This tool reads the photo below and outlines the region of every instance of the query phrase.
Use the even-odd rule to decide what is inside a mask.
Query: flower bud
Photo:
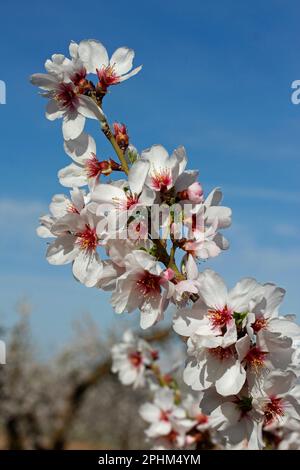
[[[203,190],[201,185],[199,182],[195,182],[186,189],[178,193],[179,198],[182,200],[188,200],[193,203],[199,203],[203,202]]]
[[[129,135],[128,137],[126,126],[123,124],[118,123],[114,123],[113,126],[114,132],[114,136],[120,148],[125,152],[129,144]]]
[[[168,281],[172,280],[175,276],[175,275],[174,271],[171,268],[167,268],[162,274],[163,278]]]
[[[140,157],[138,152],[136,148],[131,144],[129,144],[127,149],[126,150],[125,154],[125,158],[128,164],[132,164],[136,162]]]
[[[187,188],[188,199],[192,202],[197,203],[199,203],[203,201],[203,190],[201,185],[199,182],[195,182]]]

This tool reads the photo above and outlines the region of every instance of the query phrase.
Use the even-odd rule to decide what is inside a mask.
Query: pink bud
[[[166,269],[163,273],[163,275],[162,273],[164,279],[169,281],[173,279],[175,275],[174,271],[170,268]]]
[[[188,200],[194,203],[199,203],[203,201],[203,190],[201,185],[199,182],[195,182],[187,188],[187,190]]]
[[[128,135],[126,126],[123,124],[115,122],[113,125],[114,131],[114,136],[120,148],[124,151],[126,150],[129,144],[129,137]]]

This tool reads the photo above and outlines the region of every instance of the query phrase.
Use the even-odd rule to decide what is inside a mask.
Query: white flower
[[[297,421],[299,427],[300,415],[300,408],[299,399],[300,385],[295,385],[297,378],[293,372],[289,371],[278,371],[276,370],[265,376],[263,381],[259,385],[255,384],[251,391],[252,396],[256,399],[264,415],[264,429],[268,430],[283,426],[284,426],[292,420]]]
[[[43,96],[49,99],[46,110],[46,117],[51,121],[62,117],[63,121],[62,127],[64,140],[75,139],[83,132],[86,118],[96,119],[103,121],[105,117],[102,111],[90,97],[85,95],[85,88],[81,86],[81,82],[88,83],[86,80],[86,70],[81,61],[77,59],[72,58],[72,60],[66,58],[60,54],[54,54],[51,60],[46,61],[45,67],[48,72],[47,74],[35,74],[31,76],[31,83],[37,86],[43,90]]]
[[[147,162],[139,160],[131,167],[128,176],[128,181],[121,180],[110,184],[96,184],[92,192],[92,200],[98,204],[97,215],[105,214],[108,210],[107,219],[108,226],[107,230],[110,237],[116,237],[118,232],[123,231],[128,225],[129,218],[134,214],[136,215],[138,209],[146,211],[147,216],[147,207],[152,205],[155,197],[154,192],[144,185],[149,165]],[[143,236],[148,238],[148,231],[146,231]],[[138,236],[134,229],[133,234]],[[130,236],[130,230],[126,236]]]
[[[285,295],[285,290],[272,284],[265,284],[263,287],[263,296],[261,300],[254,305],[247,317],[247,329],[248,333],[251,338],[256,334],[256,342],[262,351],[268,352],[277,350],[279,355],[281,354],[289,361],[287,354],[287,348],[290,348],[300,337],[300,328],[289,315],[288,317],[279,316],[279,307]],[[283,370],[287,366],[288,362],[282,365]]]
[[[73,189],[75,190],[70,191],[71,198],[69,198],[63,194],[58,194],[52,197],[52,201],[49,207],[50,214],[45,215],[40,217],[40,225],[37,229],[37,233],[39,237],[46,238],[51,238],[56,236],[51,232],[52,227],[56,220],[70,213],[80,213],[85,206],[89,199],[84,192],[78,189]]]
[[[149,164],[140,160],[132,165],[128,175],[128,181],[119,181],[115,184],[98,184],[95,188],[92,194],[92,199],[99,204],[107,204],[111,203],[116,209],[127,210],[137,207],[137,205],[148,205],[152,204],[154,197],[153,192],[146,188],[144,186]]]
[[[194,428],[200,431],[204,431],[211,428],[213,426],[213,422],[210,418],[210,416],[206,415],[201,409],[199,403],[201,398],[197,397],[197,398],[190,394],[188,394],[182,402],[182,406],[186,411],[187,417],[194,422]]]
[[[262,435],[262,431],[264,416],[256,400],[249,394],[249,390],[247,386],[243,387],[239,394],[226,397],[220,396],[213,386],[203,392],[202,398],[200,402],[200,406],[204,413],[208,414],[213,421],[215,430],[219,433],[219,438],[225,439],[225,445],[227,449],[246,449],[253,450],[262,449],[264,446]]]
[[[140,414],[143,419],[151,425],[145,431],[147,437],[156,439],[160,438],[160,440],[156,442],[157,446],[154,448],[183,447],[186,441],[186,434],[193,426],[193,421],[187,418],[185,408],[175,404],[175,400],[174,391],[168,388],[161,388],[156,391],[154,398],[153,403],[146,403],[140,407]]]
[[[71,193],[74,201],[74,193],[77,198],[76,204],[72,203],[69,204],[67,199],[62,197],[60,201],[56,197],[50,207],[52,214],[55,214],[55,218],[42,219],[43,229],[38,230],[43,237],[48,235],[56,237],[54,241],[48,247],[46,256],[49,264],[60,265],[67,264],[72,262],[72,267],[75,278],[88,287],[93,287],[99,281],[103,268],[97,249],[101,242],[96,232],[96,226],[99,219],[94,216],[89,210],[89,206],[85,205],[84,194],[78,190]]]
[[[150,148],[145,150],[141,153],[141,159],[145,161],[149,162],[149,171],[147,176],[146,183],[149,187],[155,191],[163,193],[173,188],[180,177],[183,173],[187,163],[187,159],[184,147],[177,148],[170,157],[166,149],[161,145],[154,145]],[[186,179],[183,185],[184,186],[190,182],[190,178]],[[192,181],[193,183],[195,179],[195,172],[193,172]]]
[[[261,287],[253,278],[245,278],[238,282],[233,289],[228,290],[223,280],[218,274],[208,268],[202,273],[197,274],[195,265],[191,264],[194,272],[193,276],[194,280],[193,286],[197,286],[197,290],[200,296],[199,300],[194,304],[192,308],[182,309],[178,311],[174,324],[175,331],[184,336],[191,336],[195,334],[202,336],[208,335],[217,336],[221,335],[235,324],[235,315],[249,312],[251,302],[261,296]]]
[[[127,385],[133,385],[134,388],[143,387],[146,382],[146,372],[148,367],[152,364],[154,359],[156,359],[157,355],[156,351],[152,349],[150,345],[145,341],[133,335],[132,331],[128,330],[123,334],[123,342],[115,345],[112,349],[112,372],[117,373],[122,384]]]
[[[229,292],[221,277],[211,270],[206,270],[199,274],[197,281],[200,298],[191,308],[179,309],[174,320],[174,328],[176,332],[188,338],[188,354],[193,357],[188,362],[184,372],[184,381],[195,390],[203,390],[214,384],[220,394],[225,396],[240,392],[246,378],[246,372],[241,362],[243,358],[240,354],[240,343],[243,339],[237,340],[237,330],[234,317],[248,311],[252,299],[256,299],[261,292],[260,286],[254,279],[244,278]],[[235,350],[235,342],[239,347]]]
[[[105,260],[103,264],[103,270],[101,278],[97,284],[98,287],[104,290],[111,291],[115,290],[118,278],[126,272],[126,256],[139,248],[150,249],[150,241],[148,240],[143,241],[139,240],[134,241],[127,239],[106,239],[105,248],[108,256],[108,260]]]
[[[175,302],[179,304],[184,302],[185,298],[187,302],[188,297],[184,295],[187,293],[192,294],[198,294],[198,282],[199,273],[197,265],[192,255],[188,255],[182,260],[183,271],[186,277],[186,279],[178,282],[175,286],[175,290],[173,295]]]
[[[111,301],[116,313],[122,313],[125,311],[131,312],[138,308],[141,313],[140,325],[144,329],[148,328],[161,319],[167,307],[171,289],[170,283],[167,279],[162,268],[155,258],[144,251],[136,250],[127,255],[124,261],[126,271],[117,279],[116,288],[112,295]]]
[[[240,397],[242,398],[237,398],[233,401],[223,403],[210,414],[215,423],[220,422],[214,426],[226,441],[227,448],[258,450],[263,449],[264,445],[262,434],[262,420],[260,415],[253,405],[251,399]]]
[[[109,86],[117,84],[137,74],[141,70],[142,66],[140,66],[132,70],[133,61],[135,54],[133,50],[126,47],[121,47],[117,49],[109,59],[106,48],[98,41],[90,39],[91,40],[82,40],[79,44],[73,43],[74,52],[81,61],[86,69],[87,73],[93,73],[98,75],[99,83],[103,91],[105,92]]]
[[[61,184],[66,187],[80,187],[88,185],[93,190],[101,175],[109,176],[114,170],[120,171],[121,165],[111,159],[100,161],[96,154],[96,144],[93,138],[89,134],[82,133],[79,137],[64,142],[64,146],[66,153],[75,161],[58,172],[58,177]]]
[[[292,347],[292,339],[285,337],[278,342],[276,341],[270,341],[267,345],[260,342],[259,337],[256,337],[256,342],[251,341],[250,337],[246,334],[237,342],[236,347],[240,360],[247,369],[247,380],[250,386],[252,386],[258,382],[259,384],[264,378],[264,376],[274,370],[283,371],[292,366],[293,356],[295,351]]]
[[[204,205],[206,209],[205,212],[206,225],[214,225],[216,219],[218,222],[218,229],[228,228],[231,224],[231,218],[232,212],[230,208],[220,205],[223,196],[220,188],[214,188],[205,200]]]
[[[184,222],[188,229],[188,233],[187,238],[181,246],[186,252],[191,254],[195,257],[201,259],[206,259],[218,256],[222,250],[226,250],[229,246],[228,242],[218,230],[231,226],[231,209],[223,206],[218,206],[222,199],[222,193],[217,187],[209,195],[203,203],[197,205],[190,210],[190,213],[185,212]]]
[[[234,345],[237,339],[235,325],[226,331],[225,336],[210,336],[206,335],[202,336],[194,335],[188,339],[188,355],[192,357],[189,359],[185,368],[183,377],[186,384],[192,387],[192,389],[202,391],[214,384],[219,394],[226,396],[237,393],[240,391],[246,379],[246,372],[235,350]]]

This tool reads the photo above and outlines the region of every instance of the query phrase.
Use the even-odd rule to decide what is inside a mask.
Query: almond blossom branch
[[[84,285],[111,292],[111,303],[116,313],[139,311],[141,328],[146,329],[161,321],[170,305],[176,306],[172,324],[175,332],[186,340],[188,360],[182,378],[190,388],[201,393],[196,410],[187,412],[191,399],[184,409],[174,401],[174,390],[160,390],[151,406],[144,408],[144,418],[151,424],[148,435],[162,428],[168,437],[167,445],[185,445],[187,433],[182,431],[186,423],[178,422],[178,415],[187,418],[202,411],[210,420],[227,448],[263,449],[272,428],[284,415],[287,421],[300,422],[300,406],[294,397],[298,396],[299,358],[297,350],[300,338],[300,328],[291,316],[280,316],[278,308],[286,291],[270,283],[263,284],[251,278],[242,278],[233,289],[228,289],[222,278],[211,269],[199,270],[199,263],[216,257],[230,246],[222,231],[231,225],[231,208],[222,205],[222,191],[216,187],[206,197],[198,178],[198,170],[187,169],[187,156],[184,147],[177,147],[171,154],[161,145],[156,144],[140,153],[136,150],[128,154],[129,140],[125,126],[115,123],[113,133],[102,110],[102,101],[107,94],[108,88],[120,84],[140,71],[141,67],[133,68],[134,51],[125,47],[118,48],[110,59],[105,47],[96,40],[83,40],[78,44],[70,43],[70,59],[56,53],[45,64],[48,74],[34,74],[30,81],[40,87],[48,101],[46,114],[50,121],[61,117],[65,151],[74,162],[58,172],[61,185],[71,188],[70,196],[55,195],[50,205],[50,213],[40,218],[39,236],[53,239],[47,250],[47,258],[50,264],[71,264],[74,277]],[[115,368],[123,379],[136,385],[146,380],[142,372],[153,370],[162,386],[165,380],[156,366],[148,346],[138,340],[138,351],[131,335],[126,334],[123,347],[114,350],[119,359]],[[95,139],[83,132],[86,118],[99,119],[103,132],[113,147],[128,178],[103,182],[99,179],[121,169],[118,163],[105,159],[97,159]],[[96,84],[86,78],[94,73]],[[123,361],[126,368],[120,370]]]

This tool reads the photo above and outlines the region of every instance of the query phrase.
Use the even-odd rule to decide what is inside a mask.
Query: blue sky
[[[44,117],[44,102],[27,80],[31,73],[42,72],[45,59],[55,52],[67,53],[69,41],[93,37],[103,42],[111,53],[121,45],[128,45],[136,50],[136,65],[144,64],[142,73],[113,90],[105,102],[105,110],[110,120],[125,121],[133,142],[140,150],[156,143],[162,143],[169,151],[182,144],[186,147],[190,160],[190,168],[200,168],[201,180],[207,192],[216,185],[224,189],[224,203],[233,208],[233,227],[226,232],[232,248],[208,265],[219,271],[232,284],[242,276],[256,276],[261,282],[272,281],[286,287],[285,313],[298,313],[298,289],[300,269],[300,224],[299,219],[300,197],[299,179],[300,169],[300,107],[291,104],[291,82],[300,78],[299,22],[300,4],[295,1],[249,1],[167,0],[95,2],[88,3],[52,0],[46,7],[42,2],[28,1],[1,4],[0,50],[1,54],[0,78],[7,84],[7,105],[0,105],[1,191],[0,195],[1,251],[0,265],[1,297],[0,313],[9,322],[14,318],[12,312],[17,300],[25,295],[33,305],[32,325],[43,347],[54,349],[70,335],[70,326],[74,318],[87,310],[104,327],[116,319],[110,308],[107,295],[81,286],[72,279],[69,266],[60,268],[48,265],[44,257],[45,241],[38,239],[35,234],[38,216],[47,210],[47,204],[54,193],[63,192],[57,181],[56,172],[69,162],[62,149],[61,122],[49,122]],[[113,156],[99,132],[97,147],[101,156]]]

